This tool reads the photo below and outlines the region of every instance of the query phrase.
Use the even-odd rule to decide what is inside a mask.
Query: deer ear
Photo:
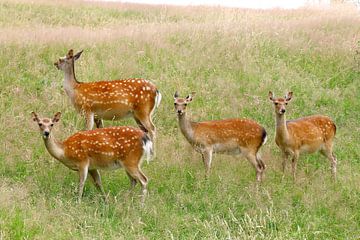
[[[275,100],[274,99],[274,94],[270,91],[269,90],[268,96],[271,101]]]
[[[58,122],[59,121],[61,116],[61,112],[57,112],[54,116],[52,121],[54,122]]]
[[[75,61],[80,58],[80,57],[83,52],[83,50],[81,50],[81,51],[77,53],[74,55],[74,59]]]
[[[31,112],[32,117],[33,121],[39,122],[39,120],[38,116],[35,112]]]
[[[179,96],[178,91],[176,91],[174,95],[174,99],[177,99]]]
[[[195,92],[193,92],[187,96],[186,99],[187,102],[191,102],[193,99],[194,94],[195,96]]]
[[[73,57],[73,49],[70,49],[67,54],[66,57],[67,58],[69,59]]]
[[[290,91],[290,93],[289,91],[285,97],[285,100],[288,101],[290,101],[292,98],[293,94],[294,93]]]

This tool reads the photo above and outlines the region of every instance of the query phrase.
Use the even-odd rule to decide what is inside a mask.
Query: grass
[[[324,9],[275,10],[248,10],[201,7],[169,7],[106,3],[1,1],[0,6],[0,158],[0,239],[335,239],[360,239],[360,150],[359,146],[360,92],[359,46],[360,18],[356,10],[341,6]],[[80,205],[76,202],[77,175],[49,156],[30,116],[30,111],[37,111],[43,116],[50,116],[60,110],[63,114],[62,119],[54,131],[58,138],[64,139],[84,127],[84,120],[75,112],[62,88],[62,74],[51,64],[70,48],[85,50],[76,67],[77,76],[80,81],[137,77],[147,78],[156,83],[163,95],[163,101],[156,112],[155,121],[158,130],[157,157],[148,165],[144,163],[143,170],[150,179],[149,196],[143,209],[139,205],[138,190],[130,193],[127,176],[122,170],[102,173],[104,187],[110,197],[110,204],[104,204],[99,194],[88,180],[86,184],[83,201]],[[244,158],[221,155],[215,155],[211,176],[206,182],[200,156],[191,149],[179,130],[173,107],[173,94],[177,89],[183,96],[195,90],[196,95],[188,110],[194,120],[204,120],[234,117],[245,117],[255,119],[267,129],[269,141],[261,150],[267,165],[266,178],[257,192],[254,182],[254,171]],[[274,142],[274,114],[266,93],[270,90],[280,95],[291,89],[295,94],[288,108],[288,119],[314,114],[326,114],[336,122],[338,129],[334,148],[338,159],[338,183],[331,183],[330,165],[327,160],[318,154],[302,156],[299,161],[298,181],[293,183],[289,168],[283,181],[280,169],[281,155]],[[105,125],[136,125],[131,118],[118,122],[106,122]]]

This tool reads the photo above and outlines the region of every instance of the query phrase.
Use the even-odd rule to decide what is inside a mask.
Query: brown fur
[[[331,163],[333,175],[334,179],[336,176],[336,165],[337,161],[332,149],[333,147],[333,142],[336,131],[336,126],[330,118],[326,116],[318,115],[310,116],[290,121],[286,121],[285,117],[286,107],[285,107],[292,98],[292,92],[289,92],[285,98],[274,98],[272,92],[269,92],[269,98],[274,104],[274,108],[276,115],[276,133],[275,142],[282,151],[284,155],[283,166],[283,171],[285,170],[286,162],[288,157],[291,157],[292,163],[293,178],[295,179],[295,175],[298,157],[302,153],[312,153],[319,151],[329,159]]]
[[[39,125],[40,131],[44,136],[45,144],[50,154],[61,162],[66,166],[71,169],[79,172],[80,179],[79,190],[79,201],[81,198],[84,184],[88,172],[92,176],[95,184],[101,191],[104,194],[101,183],[100,175],[98,169],[114,169],[123,167],[130,178],[133,187],[137,180],[142,186],[143,193],[146,192],[147,179],[140,169],[141,161],[144,151],[144,139],[146,139],[146,133],[137,128],[123,126],[95,129],[96,130],[81,131],[71,136],[61,143],[52,137],[51,131],[54,123],[60,120],[60,112],[53,119],[47,118],[40,118],[33,112],[33,118]]]
[[[265,129],[253,120],[245,119],[232,119],[198,122],[190,122],[186,117],[186,112],[185,112],[187,104],[192,101],[192,96],[190,95],[186,98],[179,98],[177,93],[175,93],[175,109],[177,112],[179,120],[180,128],[185,137],[194,148],[197,151],[201,153],[206,169],[206,176],[208,176],[211,167],[212,155],[215,152],[219,153],[240,154],[240,153],[244,155],[254,167],[256,171],[256,177],[258,181],[261,181],[262,175],[265,169],[265,165],[261,159],[258,153],[259,148],[263,145],[266,140],[266,133]]]
[[[80,112],[85,114],[88,130],[92,129],[94,121],[98,127],[102,127],[102,119],[107,120],[118,120],[130,115],[133,116],[141,129],[149,133],[151,137],[155,137],[155,127],[152,122],[151,118],[152,110],[155,108],[157,95],[160,94],[154,84],[147,80],[138,78],[109,81],[103,81],[87,83],[78,82],[75,76],[74,63],[80,56],[82,51],[74,55],[71,49],[65,58],[60,58],[58,62],[54,63],[57,68],[63,70],[65,74],[64,86],[66,92],[75,108]]]

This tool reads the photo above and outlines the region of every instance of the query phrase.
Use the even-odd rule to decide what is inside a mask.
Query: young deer
[[[88,172],[91,176],[95,185],[101,192],[105,196],[100,177],[99,169],[116,169],[122,167],[124,168],[131,182],[132,189],[135,186],[137,181],[141,184],[142,190],[142,198],[144,201],[147,190],[146,187],[148,182],[147,178],[140,169],[143,155],[146,155],[148,162],[152,153],[152,142],[144,132],[137,128],[123,126],[106,128],[100,128],[95,130],[81,131],[71,136],[62,142],[55,139],[51,132],[53,127],[60,119],[61,112],[56,113],[53,118],[39,118],[37,114],[32,111],[32,119],[37,122],[46,147],[49,153],[56,159],[72,170],[79,171],[79,188],[78,197],[80,202],[83,192],[84,185]]]
[[[205,168],[206,177],[209,176],[213,153],[243,154],[254,167],[256,171],[256,178],[259,183],[262,179],[262,175],[265,169],[265,165],[258,154],[259,149],[266,141],[266,137],[267,135],[265,129],[253,120],[245,119],[231,119],[200,122],[191,122],[186,116],[186,111],[187,104],[191,102],[193,98],[193,93],[185,98],[179,98],[177,91],[174,96],[174,104],[177,114],[181,131],[189,143],[193,146],[195,150],[201,153]]]
[[[75,62],[80,57],[83,51],[73,54],[72,48],[65,57],[60,58],[54,64],[58,69],[63,71],[65,75],[64,80],[64,88],[76,110],[84,114],[86,119],[86,127],[89,131],[93,128],[94,122],[98,128],[103,126],[102,120],[116,120],[132,115],[139,126],[142,130],[149,133],[152,140],[155,136],[155,127],[152,121],[152,115],[155,109],[160,103],[161,99],[161,95],[154,84],[144,79],[129,79],[109,81],[104,81],[85,83],[76,81],[74,66]]]
[[[312,153],[320,150],[320,152],[330,160],[334,179],[336,176],[336,165],[337,161],[333,151],[333,142],[336,131],[336,126],[332,120],[327,116],[315,115],[288,121],[285,119],[286,106],[291,99],[294,93],[290,92],[283,98],[275,98],[272,92],[269,90],[269,99],[273,102],[276,116],[276,135],[275,139],[276,143],[283,153],[284,157],[282,165],[282,169],[284,174],[287,158],[291,157],[292,161],[292,172],[294,181],[296,177],[295,174],[298,160],[300,153]]]

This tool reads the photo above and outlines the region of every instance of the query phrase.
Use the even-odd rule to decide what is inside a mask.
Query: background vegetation
[[[249,10],[201,7],[174,7],[95,3],[40,1],[34,3],[23,1],[0,1],[0,239],[231,239],[360,239],[360,147],[359,121],[360,117],[360,45],[359,41],[360,19],[358,11],[342,6],[323,9],[276,10]],[[129,182],[124,171],[102,172],[104,188],[109,192],[110,204],[105,204],[89,180],[86,185],[83,200],[80,206],[76,201],[77,175],[52,158],[47,152],[35,125],[30,118],[30,111],[36,111],[43,116],[51,116],[58,110],[64,114],[54,132],[60,140],[84,128],[84,121],[72,108],[62,88],[63,75],[51,64],[71,48],[85,51],[76,67],[78,80],[86,82],[107,79],[138,77],[150,79],[157,84],[163,95],[163,101],[156,113],[155,121],[158,131],[156,158],[148,165],[144,163],[143,170],[150,179],[149,196],[144,207],[140,207],[137,188],[135,192],[129,192]],[[194,121],[235,117],[253,118],[267,129],[269,141],[261,150],[267,166],[266,177],[261,187],[256,192],[254,170],[244,158],[216,155],[210,180],[204,181],[204,169],[200,156],[193,151],[179,131],[176,116],[173,109],[173,94],[177,89],[183,96],[195,90],[197,94],[189,109]],[[293,183],[289,168],[283,181],[280,169],[280,153],[274,142],[274,120],[273,109],[267,98],[269,89],[280,95],[291,89],[295,96],[288,108],[288,119],[314,114],[325,114],[332,117],[338,127],[335,150],[338,160],[338,183],[331,183],[330,163],[318,154],[301,157],[297,173],[298,181]],[[118,122],[106,122],[105,125],[136,125],[132,119]]]

